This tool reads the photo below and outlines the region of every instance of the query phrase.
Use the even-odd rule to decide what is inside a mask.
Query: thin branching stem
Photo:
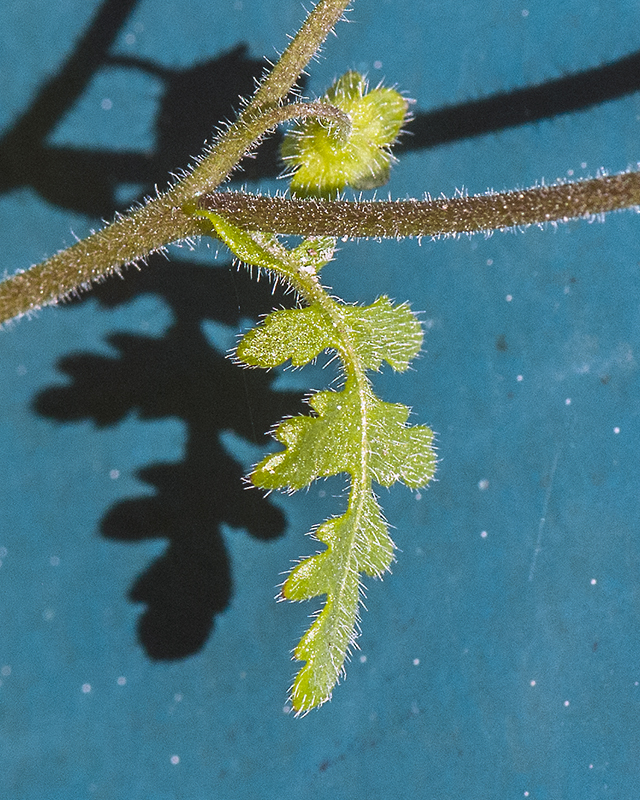
[[[524,190],[443,199],[383,201],[334,201],[289,199],[281,197],[266,197],[236,192],[216,192],[200,198],[199,203],[202,207],[221,214],[245,229],[284,234],[387,238],[436,236],[504,229],[595,216],[614,210],[640,206],[640,172],[627,172],[581,181],[539,186]]]
[[[41,263],[0,283],[0,323],[67,296],[114,272],[126,265],[138,262],[171,242],[187,238],[200,233],[199,220],[186,212],[183,207],[201,193],[212,191],[224,181],[254,144],[268,130],[274,126],[274,114],[330,31],[343,15],[349,0],[319,0],[275,66],[263,79],[255,96],[235,122],[225,131],[199,161],[195,168],[166,192],[159,195],[125,216],[119,216],[110,225]]]
[[[202,220],[193,212],[195,204],[223,214],[243,228],[275,233],[380,238],[414,236],[438,236],[517,227],[598,215],[617,209],[640,206],[640,173],[632,172],[509,192],[443,199],[361,202],[285,199],[215,191],[264,133],[291,118],[315,116],[333,120],[341,131],[347,131],[349,123],[344,114],[326,103],[281,105],[307,63],[344,12],[349,0],[320,0],[238,119],[223,132],[190,173],[168,190],[99,231],[45,261],[0,283],[0,323],[73,293],[125,266],[139,261],[173,241],[185,239],[202,233]]]

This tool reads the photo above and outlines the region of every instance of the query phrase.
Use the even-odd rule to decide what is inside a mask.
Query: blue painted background
[[[241,329],[272,304],[269,286],[251,283],[205,246],[179,250],[65,308],[47,310],[0,332],[0,787],[7,800],[130,800],[395,797],[559,800],[636,799],[640,782],[640,310],[640,220],[629,211],[598,222],[448,241],[347,244],[324,276],[345,299],[370,301],[383,292],[424,312],[426,351],[408,376],[379,375],[375,384],[386,399],[406,402],[439,433],[439,480],[420,494],[396,487],[381,497],[400,551],[391,577],[370,584],[360,646],[332,703],[300,720],[287,713],[286,691],[294,671],[289,652],[305,628],[309,606],[274,603],[275,588],[294,559],[313,550],[304,532],[341,507],[342,481],[323,483],[293,498],[245,492],[239,478],[269,445],[260,432],[298,407],[301,393],[331,377],[318,369],[285,375],[235,371],[223,355]],[[1,270],[12,273],[56,251],[184,166],[217,119],[227,116],[303,17],[299,0],[26,1],[0,5]],[[625,169],[640,158],[640,7],[631,0],[549,2],[360,0],[312,68],[306,91],[319,93],[346,67],[398,85],[416,99],[414,135],[406,137],[389,189],[397,197],[505,188]],[[249,188],[275,189],[275,151],[268,149],[243,175]]]

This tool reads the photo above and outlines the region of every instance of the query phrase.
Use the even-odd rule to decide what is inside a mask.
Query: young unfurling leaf
[[[321,101],[335,106],[346,113],[351,121],[351,130],[346,137],[334,122],[312,119],[299,123],[286,134],[281,152],[287,166],[292,169],[291,190],[295,195],[334,198],[347,186],[357,189],[373,189],[388,182],[391,159],[390,148],[398,136],[407,112],[408,102],[394,89],[379,87],[369,91],[366,79],[356,72],[351,71],[342,76],[328,91]]]
[[[320,478],[344,473],[351,479],[346,513],[323,523],[314,533],[326,549],[301,561],[292,571],[282,587],[282,596],[295,601],[325,595],[325,605],[295,650],[295,658],[305,662],[292,686],[291,699],[295,712],[304,713],[328,700],[344,669],[345,658],[356,637],[362,573],[379,578],[392,564],[394,547],[372,484],[388,486],[399,480],[414,489],[426,485],[436,472],[432,432],[427,426],[407,426],[409,409],[401,404],[384,402],[375,396],[366,371],[379,369],[383,361],[399,372],[405,370],[422,347],[422,327],[406,304],[395,306],[384,296],[367,307],[346,305],[330,297],[319,281],[318,270],[332,257],[331,243],[325,239],[307,240],[293,250],[287,250],[275,238],[243,231],[213,212],[198,211],[214,225],[215,233],[238,255],[289,280],[307,306],[301,308],[275,311],[244,336],[237,349],[237,359],[248,365],[269,368],[289,362],[302,367],[324,350],[336,350],[343,364],[344,386],[340,391],[320,391],[310,397],[311,415],[286,419],[278,425],[273,435],[285,448],[267,456],[251,473],[251,481],[260,488],[297,490]]]

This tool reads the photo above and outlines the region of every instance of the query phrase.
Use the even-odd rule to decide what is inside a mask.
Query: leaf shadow
[[[111,333],[106,341],[117,352],[113,357],[82,352],[63,356],[57,367],[69,380],[68,385],[48,387],[36,396],[33,407],[39,415],[64,423],[90,419],[98,428],[117,424],[134,411],[141,420],[176,418],[185,423],[186,435],[184,458],[178,463],[149,464],[137,473],[141,481],[154,488],[154,494],[120,501],[104,515],[99,529],[106,539],[130,543],[159,538],[168,540],[167,549],[136,581],[129,598],[147,606],[139,621],[139,639],[152,659],[178,659],[199,651],[209,635],[216,615],[226,609],[232,593],[231,570],[221,530],[223,525],[243,530],[265,542],[284,534],[285,516],[261,493],[243,484],[243,469],[221,443],[221,433],[230,431],[246,440],[265,446],[265,434],[282,416],[302,412],[301,395],[272,390],[273,375],[264,371],[240,369],[208,343],[202,324],[208,319],[237,327],[241,317],[253,317],[272,304],[290,305],[292,299],[277,292],[265,280],[257,283],[246,274],[184,262],[172,266],[156,256],[144,271],[127,274],[127,280],[110,279],[91,295],[104,308],[114,307],[147,293],[162,297],[174,314],[174,321],[161,338],[125,333]],[[242,309],[228,298],[242,297]]]
[[[129,598],[147,606],[139,621],[139,639],[151,659],[178,659],[199,651],[207,639],[217,614],[227,607],[232,591],[232,577],[220,526],[240,528],[264,542],[284,534],[285,520],[281,511],[257,491],[246,491],[242,468],[220,444],[223,430],[264,445],[267,437],[255,432],[269,430],[282,416],[302,411],[300,396],[272,391],[270,374],[238,370],[206,340],[201,324],[208,319],[236,327],[240,317],[255,317],[273,305],[292,302],[263,282],[256,285],[246,275],[186,262],[171,266],[155,255],[141,273],[129,269],[125,281],[111,278],[88,295],[104,307],[114,307],[147,293],[163,299],[173,312],[174,322],[161,339],[115,332],[107,340],[116,353],[112,358],[90,353],[68,354],[57,366],[69,379],[69,385],[46,389],[33,400],[38,414],[63,423],[90,418],[99,428],[116,424],[133,411],[143,419],[176,417],[186,424],[185,458],[178,464],[147,464],[137,475],[155,494],[126,500],[109,509],[101,521],[101,534],[111,540],[127,542],[164,538],[169,542],[165,551],[136,581]],[[119,188],[126,184],[138,184],[141,197],[164,183],[177,165],[185,165],[199,153],[218,119],[233,118],[239,97],[251,95],[265,63],[248,57],[246,45],[182,69],[170,69],[154,61],[112,54],[114,46],[138,0],[104,0],[56,73],[43,83],[27,108],[0,137],[0,192],[28,186],[51,204],[90,216],[109,218],[118,207]],[[48,142],[57,126],[80,99],[97,73],[108,68],[140,71],[160,78],[161,88],[153,149],[148,152],[60,146]],[[278,138],[271,140],[256,159],[245,160],[244,178],[271,177],[277,172]]]

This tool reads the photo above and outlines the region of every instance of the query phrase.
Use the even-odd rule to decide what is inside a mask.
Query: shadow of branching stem
[[[111,50],[128,18],[137,4],[137,0],[104,0],[89,26],[57,73],[41,86],[29,106],[0,137],[0,194],[27,185],[53,205],[93,217],[107,219],[119,208],[118,188],[124,184],[140,186],[140,198],[155,191],[154,186],[166,186],[171,172],[190,163],[212,137],[216,126],[221,120],[232,118],[240,97],[249,97],[265,67],[261,60],[248,58],[246,45],[239,44],[229,52],[182,69],[165,68],[160,62],[111,54]],[[124,151],[51,144],[49,139],[65,116],[76,104],[98,72],[110,69],[142,72],[158,78],[162,86],[154,147],[149,151]],[[258,158],[245,161],[244,178],[275,176],[277,171],[277,137],[264,144]]]

